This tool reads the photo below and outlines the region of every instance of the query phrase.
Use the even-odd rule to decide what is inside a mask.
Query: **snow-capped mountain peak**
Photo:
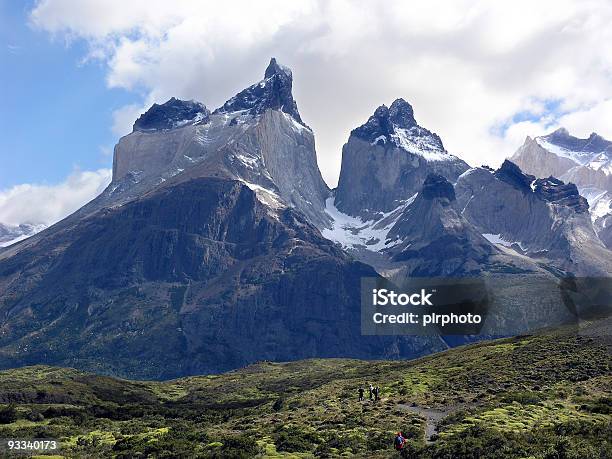
[[[537,144],[549,152],[558,156],[569,159],[578,165],[587,165],[596,158],[600,158],[598,164],[607,161],[609,162],[612,157],[612,143],[599,135],[592,132],[588,138],[580,138],[570,135],[566,128],[560,128],[555,131],[547,135],[537,137],[534,139]]]
[[[379,145],[385,147],[396,147],[424,157],[428,160],[444,160],[450,157],[446,151],[439,136],[418,125],[414,117],[414,112],[412,106],[400,97],[394,101],[388,109],[386,105],[379,106],[374,113],[363,125],[353,130],[351,134],[358,138],[365,140],[374,145]]]

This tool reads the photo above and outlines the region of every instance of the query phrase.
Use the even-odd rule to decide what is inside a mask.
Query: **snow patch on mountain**
[[[396,145],[406,151],[420,156],[429,161],[446,161],[454,158],[445,151],[439,149],[439,145],[432,136],[422,135],[423,128],[414,125],[413,127],[406,129],[396,127],[391,137]]]
[[[402,203],[395,209],[389,212],[379,214],[380,218],[365,221],[358,217],[354,217],[346,214],[337,209],[334,204],[334,197],[330,196],[326,201],[326,206],[325,210],[332,220],[332,227],[323,229],[322,234],[324,237],[340,244],[346,249],[364,247],[371,251],[380,252],[402,242],[398,239],[393,240],[388,237],[390,231],[404,210],[413,203],[417,195],[417,193],[410,198]]]
[[[583,165],[589,162],[589,161],[593,155],[592,153],[579,151],[573,151],[545,140],[543,137],[536,137],[535,140],[540,146],[550,152],[558,156],[567,158],[571,160],[580,165]]]
[[[239,180],[246,185],[250,189],[256,193],[258,200],[270,208],[275,211],[282,208],[286,207],[286,206],[281,197],[274,191],[257,184],[249,182],[243,179]],[[271,215],[275,216],[274,214]]]
[[[494,244],[500,245],[504,247],[511,248],[515,248],[515,245],[519,247],[521,251],[525,252],[527,248],[525,248],[520,241],[507,241],[502,238],[501,234],[484,233],[481,235],[490,242]]]
[[[595,196],[589,201],[590,205],[590,210],[593,221],[594,221],[611,213],[612,211],[612,193],[608,192],[603,192],[596,196]]]
[[[286,120],[290,122],[292,127],[295,131],[300,133],[304,131],[312,132],[310,128],[298,122],[293,116],[289,115],[286,113],[282,112],[283,115]]]
[[[612,175],[612,160],[606,153],[602,153],[598,155],[587,164],[587,168],[588,167],[594,170],[599,170],[603,172],[607,175]]]

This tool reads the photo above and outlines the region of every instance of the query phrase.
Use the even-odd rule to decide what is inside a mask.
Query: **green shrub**
[[[258,445],[255,438],[250,435],[239,435],[230,437],[221,440],[222,446],[211,451],[208,455],[208,457],[222,459],[250,459],[262,454],[264,452],[263,448]]]
[[[509,404],[515,402],[519,403],[523,405],[537,405],[541,403],[543,399],[543,395],[540,393],[529,391],[517,391],[506,393],[501,399],[502,404],[503,403]]]
[[[275,444],[278,451],[293,452],[309,452],[314,450],[317,445],[317,438],[315,434],[305,431],[293,426],[281,428],[275,435]]]

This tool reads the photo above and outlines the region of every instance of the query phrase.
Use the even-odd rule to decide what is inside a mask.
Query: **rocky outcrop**
[[[205,123],[209,120],[210,111],[202,104],[194,101],[185,101],[177,99],[173,97],[164,104],[155,104],[148,110],[138,118],[134,124],[133,131],[165,130],[177,128],[188,124]]]
[[[512,162],[506,161],[497,171],[481,168],[475,168],[468,171],[459,178],[456,185],[457,203],[462,215],[476,227],[479,232],[494,237],[499,244],[505,245],[544,263],[554,266],[563,271],[577,275],[609,275],[612,271],[612,255],[603,245],[595,233],[588,212],[588,202],[579,194],[575,185],[567,184],[555,178],[539,179],[524,173]]]
[[[454,182],[460,174],[469,168],[467,164],[446,151],[439,136],[418,125],[415,120],[412,107],[402,99],[396,99],[388,109],[385,105],[379,106],[365,124],[353,130],[348,141],[343,147],[341,171],[334,204],[337,209],[349,215],[370,219],[378,212],[389,212],[398,207],[402,201],[407,199],[420,190],[425,178],[431,173],[436,173]]]
[[[534,263],[507,253],[501,248],[490,242],[465,219],[457,207],[454,186],[442,176],[431,174],[426,179],[421,190],[412,203],[406,207],[388,233],[389,246],[383,250],[406,277],[455,277],[474,276],[486,274],[510,274],[527,273],[542,274],[540,268]]]
[[[589,205],[586,199],[580,195],[576,186],[572,183],[566,183],[553,177],[549,177],[545,179],[537,179],[532,183],[534,193],[539,197],[548,202],[571,208],[578,214],[587,213],[589,209]]]
[[[446,199],[450,202],[456,201],[456,198],[453,185],[440,175],[431,174],[425,180],[421,193],[423,198],[427,200],[432,200],[438,198]]]
[[[455,195],[453,187],[444,177],[437,175],[430,175],[426,179],[422,190],[411,205],[404,211],[389,233],[389,239],[400,242],[387,250],[393,261],[400,262],[407,266],[407,275],[431,277],[435,276],[446,277],[480,273],[485,267],[487,259],[499,251],[483,237],[471,228],[470,224],[460,216],[453,206]]]

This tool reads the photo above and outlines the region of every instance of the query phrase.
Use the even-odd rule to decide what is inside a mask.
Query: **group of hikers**
[[[380,400],[380,386],[374,386],[370,383],[371,384],[366,383],[358,388],[359,401],[365,401],[365,387],[368,387],[370,401],[376,401]],[[394,441],[394,448],[399,452],[401,457],[408,457],[409,454],[408,449],[409,451],[407,440],[401,432],[397,432]]]
[[[370,382],[369,386],[368,384],[364,385],[369,387],[369,400],[373,400],[376,401],[380,400],[380,387],[378,386],[374,387]],[[359,401],[363,401],[365,400],[364,393],[365,395],[365,390],[364,386],[360,386],[358,390],[359,396]]]

